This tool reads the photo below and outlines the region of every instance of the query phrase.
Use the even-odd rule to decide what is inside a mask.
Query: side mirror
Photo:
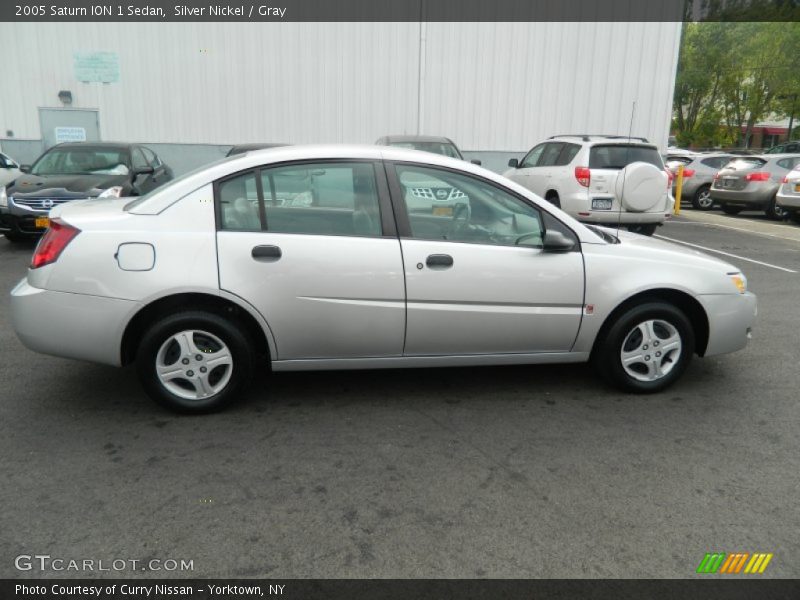
[[[514,158],[513,158],[508,161],[508,166],[512,168],[518,168],[519,163],[518,159]]]
[[[478,159],[473,159],[469,161],[472,162],[470,163],[480,166],[482,163],[482,161]]]
[[[23,165],[22,165],[19,167],[21,172],[24,173],[30,173],[31,171],[31,165],[27,164]]]
[[[148,175],[154,173],[154,168],[151,166],[136,168],[132,170],[132,178],[136,178],[141,175]]]
[[[543,250],[547,252],[567,252],[572,250],[575,245],[574,241],[563,233],[555,230],[549,230],[545,232],[543,240]]]

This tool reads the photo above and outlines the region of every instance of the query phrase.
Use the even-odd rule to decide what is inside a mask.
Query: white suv
[[[613,226],[624,225],[633,232],[652,235],[672,212],[675,203],[670,193],[671,175],[665,168],[657,147],[648,143],[646,139],[604,135],[558,135],[533,147],[522,160],[512,159],[508,163],[511,168],[503,175],[549,201],[580,221]]]

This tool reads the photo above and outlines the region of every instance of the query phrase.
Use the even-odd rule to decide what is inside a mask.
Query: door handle
[[[452,256],[444,254],[432,254],[427,257],[426,262],[426,266],[433,268],[448,268],[453,266],[454,262]]]
[[[281,258],[282,254],[280,247],[272,245],[260,245],[253,247],[251,254],[253,259],[260,260],[277,260]]]

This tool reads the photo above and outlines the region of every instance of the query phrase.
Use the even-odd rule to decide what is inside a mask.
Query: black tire
[[[632,225],[628,226],[628,230],[632,232],[647,236],[652,236],[655,232],[657,230],[658,224],[654,223],[649,224],[644,224]]]
[[[694,209],[705,211],[711,210],[714,206],[714,202],[710,195],[710,185],[703,185],[695,193],[692,199],[692,205]]]
[[[206,413],[218,410],[232,402],[245,390],[251,379],[253,372],[254,353],[251,341],[236,323],[213,313],[198,310],[171,314],[153,323],[145,333],[139,345],[136,356],[137,371],[142,385],[151,398],[166,408],[181,413]],[[192,339],[199,346],[205,342],[205,347],[201,352],[214,352],[214,342],[221,341],[227,348],[231,357],[231,365],[227,367],[213,367],[205,378],[213,383],[212,377],[216,377],[219,384],[227,377],[227,383],[206,398],[184,398],[170,390],[160,380],[156,370],[159,353],[172,336],[187,330],[193,330],[198,333]],[[165,355],[171,353],[177,357],[167,365],[176,365],[178,370],[184,369],[177,360],[190,360],[173,347],[166,346]],[[187,393],[198,387],[187,378],[176,378],[176,386],[185,388]],[[192,361],[187,367],[187,373],[194,375],[193,367],[202,371],[202,361]],[[198,353],[198,359],[207,358]],[[231,371],[228,377],[227,368]]]
[[[32,238],[23,234],[16,232],[8,232],[4,234],[4,235],[8,241],[18,244],[30,242]]]
[[[744,209],[741,207],[725,204],[721,204],[721,208],[724,213],[730,215],[737,215]]]
[[[558,208],[561,208],[560,198],[559,198],[558,194],[554,192],[549,192],[545,199],[552,204]]]
[[[778,221],[782,221],[787,218],[787,214],[786,210],[777,205],[777,200],[776,196],[773,196],[765,210],[766,215],[771,219]]]
[[[640,393],[652,393],[662,391],[674,383],[683,373],[690,362],[695,349],[695,337],[691,323],[684,313],[673,305],[662,302],[648,302],[629,309],[615,319],[596,342],[592,355],[592,362],[600,374],[612,384],[625,391]],[[665,330],[663,323],[670,325],[680,337],[681,347],[678,357],[668,353],[661,357],[661,368],[670,368],[661,378],[649,381],[642,381],[629,374],[622,365],[621,353],[626,342],[637,342],[632,336],[637,325],[649,321],[657,321],[656,331]],[[655,359],[655,351],[646,355],[648,362]],[[644,368],[646,363],[642,362],[632,366]]]

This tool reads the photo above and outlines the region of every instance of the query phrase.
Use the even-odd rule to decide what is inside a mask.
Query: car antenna
[[[632,131],[636,106],[636,102],[634,99],[632,106],[631,116],[629,125],[628,142],[626,149],[625,165],[623,166],[622,173],[623,180],[622,181],[621,191],[618,199],[618,219],[616,237],[619,237],[619,233],[621,225],[622,200],[624,196],[626,173],[630,154],[632,135]]]

